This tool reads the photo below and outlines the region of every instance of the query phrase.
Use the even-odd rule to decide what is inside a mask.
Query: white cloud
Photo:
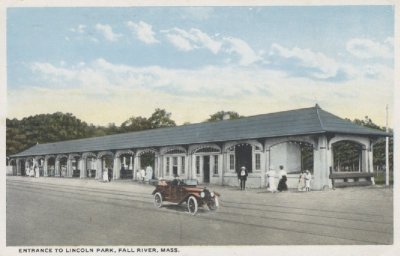
[[[118,41],[118,39],[123,35],[115,33],[114,33],[111,26],[106,24],[107,25],[100,24],[96,24],[95,29],[101,33],[107,40],[112,41]]]
[[[369,39],[357,38],[352,39],[347,42],[346,47],[347,51],[356,57],[362,59],[381,58],[388,59],[393,58],[393,38],[389,37],[382,43],[374,41]]]
[[[128,21],[126,24],[135,34],[138,38],[140,40],[147,44],[151,44],[158,43],[160,42],[155,38],[155,33],[152,29],[152,26],[142,21],[140,21],[137,23],[131,22],[133,21]]]
[[[187,39],[180,35],[172,34],[166,34],[167,38],[174,46],[180,50],[185,51],[190,51],[194,49],[194,48],[191,44]]]
[[[310,71],[311,75],[312,76],[319,79],[324,79],[331,78],[336,76],[339,70],[340,66],[338,62],[334,59],[330,58],[323,54],[318,52],[314,52],[309,49],[303,49],[296,47],[289,49],[282,46],[278,44],[273,44],[270,51],[269,56],[272,63],[277,62],[272,58],[280,58],[287,59],[291,65],[295,65],[301,67],[313,70],[315,71]]]
[[[174,28],[170,30],[164,30],[160,32],[166,33],[167,39],[176,47],[181,50],[186,51],[191,51],[189,50],[204,48],[210,50],[213,54],[217,54],[220,50],[222,43],[214,39],[205,33],[198,29],[192,28],[188,31],[178,28]]]
[[[178,49],[184,51],[191,51],[197,49],[207,49],[215,55],[222,53],[239,56],[239,65],[246,66],[263,59],[258,54],[249,46],[247,42],[239,38],[229,37],[225,37],[221,39],[217,39],[219,35],[218,33],[213,37],[196,28],[192,28],[189,30],[184,30],[176,27],[169,30],[162,30],[161,32],[166,34],[167,39]]]
[[[312,79],[305,77],[288,77],[286,72],[273,70],[255,66],[250,69],[238,66],[225,67],[209,66],[194,70],[188,69],[168,69],[157,66],[139,67],[111,63],[103,58],[90,63],[77,63],[71,67],[66,63],[58,66],[48,63],[33,63],[31,67],[37,78],[41,79],[41,87],[28,86],[23,90],[9,92],[9,115],[19,117],[26,116],[33,113],[45,113],[57,111],[72,112],[89,122],[104,124],[111,122],[121,123],[132,115],[149,115],[157,107],[165,108],[173,113],[173,118],[180,123],[187,121],[198,122],[205,120],[210,114],[222,109],[234,110],[244,115],[249,115],[312,106],[317,102],[327,110],[344,117],[361,118],[368,114],[375,122],[380,122],[380,105],[392,102],[393,78],[393,70],[382,65],[373,65],[359,69],[366,69],[368,74],[357,74],[354,79],[339,83]],[[193,112],[189,106],[195,106],[199,111]],[[370,80],[367,75],[376,77]]]
[[[246,66],[258,61],[261,60],[261,57],[257,55],[251,47],[244,41],[238,38],[230,37],[225,37],[223,40],[228,43],[228,45],[226,51],[229,53],[235,53],[239,55],[240,56],[240,60],[239,64],[242,65]]]

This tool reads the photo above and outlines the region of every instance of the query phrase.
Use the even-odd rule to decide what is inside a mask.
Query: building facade
[[[356,125],[321,109],[318,105],[314,107],[248,117],[235,120],[227,120],[142,131],[130,133],[36,145],[22,152],[8,157],[13,175],[29,175],[33,172],[36,176],[69,177],[101,179],[104,169],[112,170],[112,179],[131,179],[136,180],[142,177],[140,170],[151,167],[151,178],[164,179],[181,178],[196,179],[201,183],[238,186],[237,171],[244,165],[249,172],[247,186],[259,188],[267,186],[266,172],[272,169],[277,170],[282,165],[288,174],[288,187],[297,187],[298,177],[301,170],[309,169],[313,175],[312,188],[316,190],[331,188],[334,174],[340,183],[368,181],[373,174],[373,146],[379,139],[389,135],[384,132]],[[358,172],[347,172],[345,176],[340,176],[341,170],[335,169],[334,145],[342,141],[350,141],[360,146]]]

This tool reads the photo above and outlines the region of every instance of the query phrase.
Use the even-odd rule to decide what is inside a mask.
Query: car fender
[[[152,195],[154,195],[158,192],[160,192],[162,194],[158,189],[155,189],[152,193]]]

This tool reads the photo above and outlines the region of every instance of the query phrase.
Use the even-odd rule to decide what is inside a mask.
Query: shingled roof
[[[361,126],[343,119],[323,110],[317,105],[314,107],[252,116],[234,120],[227,120],[194,124],[167,128],[163,128],[98,137],[42,144],[38,144],[22,152],[13,155],[10,157],[16,157],[67,153],[125,149],[194,144],[201,143],[221,142],[245,139],[268,138],[286,136],[318,134],[329,133],[337,133],[370,136],[388,136],[388,134],[382,131]]]

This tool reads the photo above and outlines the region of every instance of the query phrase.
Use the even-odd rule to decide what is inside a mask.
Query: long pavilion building
[[[300,171],[308,168],[313,174],[312,188],[318,190],[345,185],[364,185],[373,183],[373,147],[378,140],[390,135],[382,131],[361,126],[327,112],[316,105],[315,107],[258,115],[232,120],[226,120],[186,125],[98,137],[42,144],[38,144],[26,150],[9,157],[14,175],[26,175],[29,169],[36,168],[40,170],[40,176],[73,177],[101,179],[103,170],[107,168],[111,170],[113,179],[137,179],[139,170],[151,166],[153,171],[152,178],[160,178],[171,179],[175,177],[193,179],[197,179],[199,183],[237,186],[237,170],[244,165],[249,172],[248,187],[263,187],[267,185],[266,172],[272,169],[278,170],[282,165],[288,174],[288,187],[296,187]],[[359,146],[358,161],[356,170],[335,161],[334,157],[335,145],[343,141],[349,141]]]

